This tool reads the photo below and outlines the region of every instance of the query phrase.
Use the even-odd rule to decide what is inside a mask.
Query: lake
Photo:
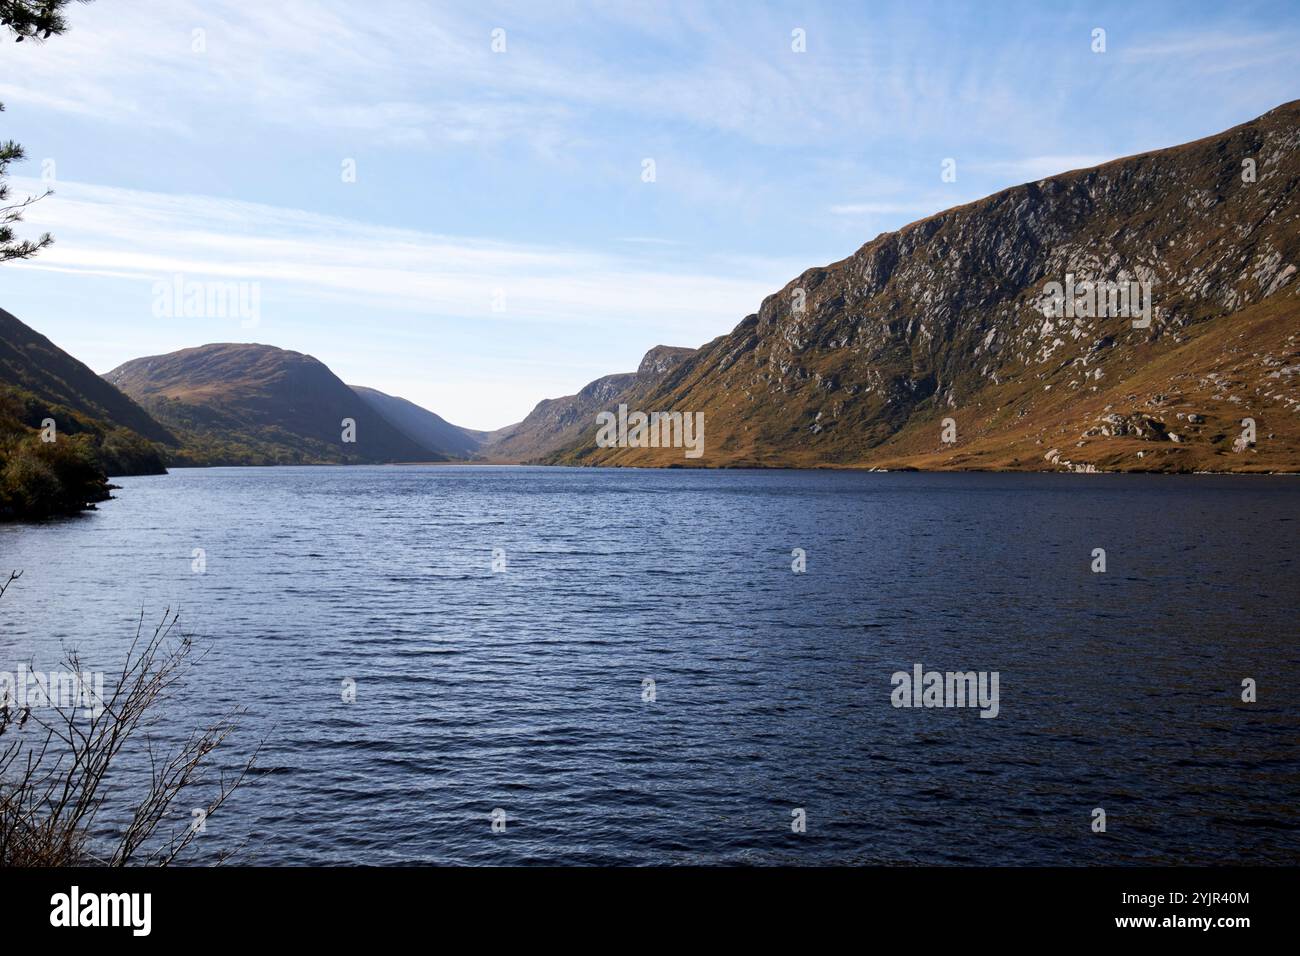
[[[151,622],[171,606],[206,653],[156,731],[163,742],[234,706],[247,712],[223,750],[228,764],[265,739],[260,770],[195,841],[198,862],[239,844],[242,864],[891,864],[1300,863],[1300,648],[1297,641],[1300,480],[1272,477],[637,470],[433,466],[177,470],[166,476],[119,479],[118,497],[83,517],[37,526],[0,526],[0,568],[26,571],[0,603],[0,669],[54,664],[69,644],[106,669],[121,661],[141,613]],[[972,707],[894,707],[892,674],[928,670],[998,674],[996,717]],[[1256,680],[1258,701],[1242,702],[1242,679]],[[1094,809],[1105,809],[1106,832],[1093,832]],[[116,780],[119,800],[136,784]]]

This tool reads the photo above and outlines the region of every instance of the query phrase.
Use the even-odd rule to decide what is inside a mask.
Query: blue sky
[[[317,0],[102,0],[70,10],[71,32],[44,43],[0,47],[0,133],[28,149],[15,183],[31,192],[50,180],[56,193],[32,207],[24,235],[49,229],[57,243],[34,261],[0,266],[0,304],[102,373],[127,359],[215,341],[256,341],[314,354],[348,381],[408,397],[459,424],[492,429],[522,418],[539,399],[571,393],[599,374],[630,370],[654,344],[697,346],[726,331],[802,269],[843,258],[880,232],[1022,181],[1215,133],[1300,96],[1300,5],[1277,3],[864,2],[851,4],[365,2]],[[158,317],[154,283],[185,281],[255,283],[261,298],[255,327],[232,317]],[[941,181],[944,159],[956,160],[956,182]],[[1093,53],[1093,29],[1105,29],[1106,52]],[[806,53],[792,50],[793,30],[804,30]],[[505,51],[493,52],[493,30],[504,30]],[[644,160],[654,160],[654,182],[643,181]]]

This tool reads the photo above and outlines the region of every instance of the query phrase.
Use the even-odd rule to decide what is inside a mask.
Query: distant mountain
[[[932,469],[1300,471],[1300,104],[1298,100],[1216,136],[1017,186],[878,236],[845,260],[808,270],[762,302],[757,312],[659,377],[630,385],[617,376],[582,401],[563,400],[572,414],[549,434],[573,438],[543,460],[567,464],[853,466]],[[689,461],[680,449],[597,447],[595,413],[619,402],[633,409],[705,414],[705,454]],[[1120,293],[1134,292],[1126,310]]]
[[[183,446],[176,463],[200,465],[239,465],[353,463],[445,460],[446,456],[428,449],[396,428],[317,359],[300,353],[258,344],[214,344],[128,361],[104,377],[138,402],[180,437]],[[355,421],[354,442],[344,441],[345,420]]]
[[[693,349],[658,345],[646,353],[636,372],[609,375],[591,382],[574,395],[541,401],[523,421],[494,432],[478,449],[478,456],[489,461],[524,462],[539,459],[573,443],[591,427],[597,412],[617,404],[619,397],[634,389],[647,388],[661,380],[666,374],[695,353]]]
[[[53,418],[59,433],[69,435],[86,434],[92,441],[101,464],[110,475],[154,473],[163,472],[165,448],[177,445],[177,438],[128,396],[8,312],[0,308],[0,392],[6,400],[5,417],[33,429],[46,418]]]
[[[439,416],[403,398],[392,396],[372,388],[360,386],[350,386],[371,408],[409,438],[421,446],[450,457],[467,459],[474,455],[491,433],[464,428],[451,424]]]

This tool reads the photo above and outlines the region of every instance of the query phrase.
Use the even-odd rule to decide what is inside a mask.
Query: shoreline
[[[1001,474],[1093,476],[1106,475],[1231,476],[1278,477],[1300,477],[1300,471],[1249,471],[1134,469],[1099,469],[1087,471],[1063,469],[973,468],[928,468],[909,466],[889,468],[876,466],[827,464],[806,466],[777,464],[696,465],[568,464],[540,462],[453,461],[405,461],[399,462],[336,463],[324,462],[267,465],[239,464],[186,465],[169,467],[164,474],[174,471],[192,471],[225,468],[271,469],[284,468],[399,468],[440,467],[569,469],[600,470],[693,471],[715,472],[724,471],[791,471],[798,472],[843,471],[883,474]],[[160,475],[152,473],[148,475],[117,475],[109,478],[148,477]]]

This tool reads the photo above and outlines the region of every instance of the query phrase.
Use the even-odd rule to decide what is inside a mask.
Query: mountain
[[[617,403],[619,397],[635,389],[650,387],[696,351],[688,348],[657,346],[646,353],[636,372],[608,375],[591,382],[574,395],[541,401],[522,422],[499,430],[491,435],[478,450],[479,457],[492,461],[520,462],[533,460],[576,442],[591,425],[597,413]]]
[[[54,419],[58,433],[71,436],[84,435],[90,440],[102,467],[111,475],[161,473],[164,469],[164,449],[177,444],[176,438],[139,405],[83,364],[8,312],[0,308],[0,390],[6,403],[5,417],[14,425],[37,429],[45,418]]]
[[[453,458],[471,458],[492,433],[464,428],[449,423],[439,416],[403,398],[392,396],[372,388],[360,386],[350,386],[372,409],[418,445]]]
[[[429,450],[393,426],[317,359],[300,353],[258,344],[213,344],[130,361],[109,372],[105,378],[137,401],[181,438],[182,448],[176,459],[178,464],[215,465],[307,464],[445,460],[446,456]],[[344,441],[345,419],[355,421],[354,442]]]
[[[558,437],[577,436],[540,457],[555,464],[922,467],[931,469],[1300,471],[1300,201],[1300,100],[1213,137],[1023,184],[876,237],[846,259],[803,272],[737,325],[657,378],[628,385],[621,380],[578,406]],[[692,461],[678,448],[597,447],[594,413],[622,402],[637,410],[704,413],[706,453]]]

